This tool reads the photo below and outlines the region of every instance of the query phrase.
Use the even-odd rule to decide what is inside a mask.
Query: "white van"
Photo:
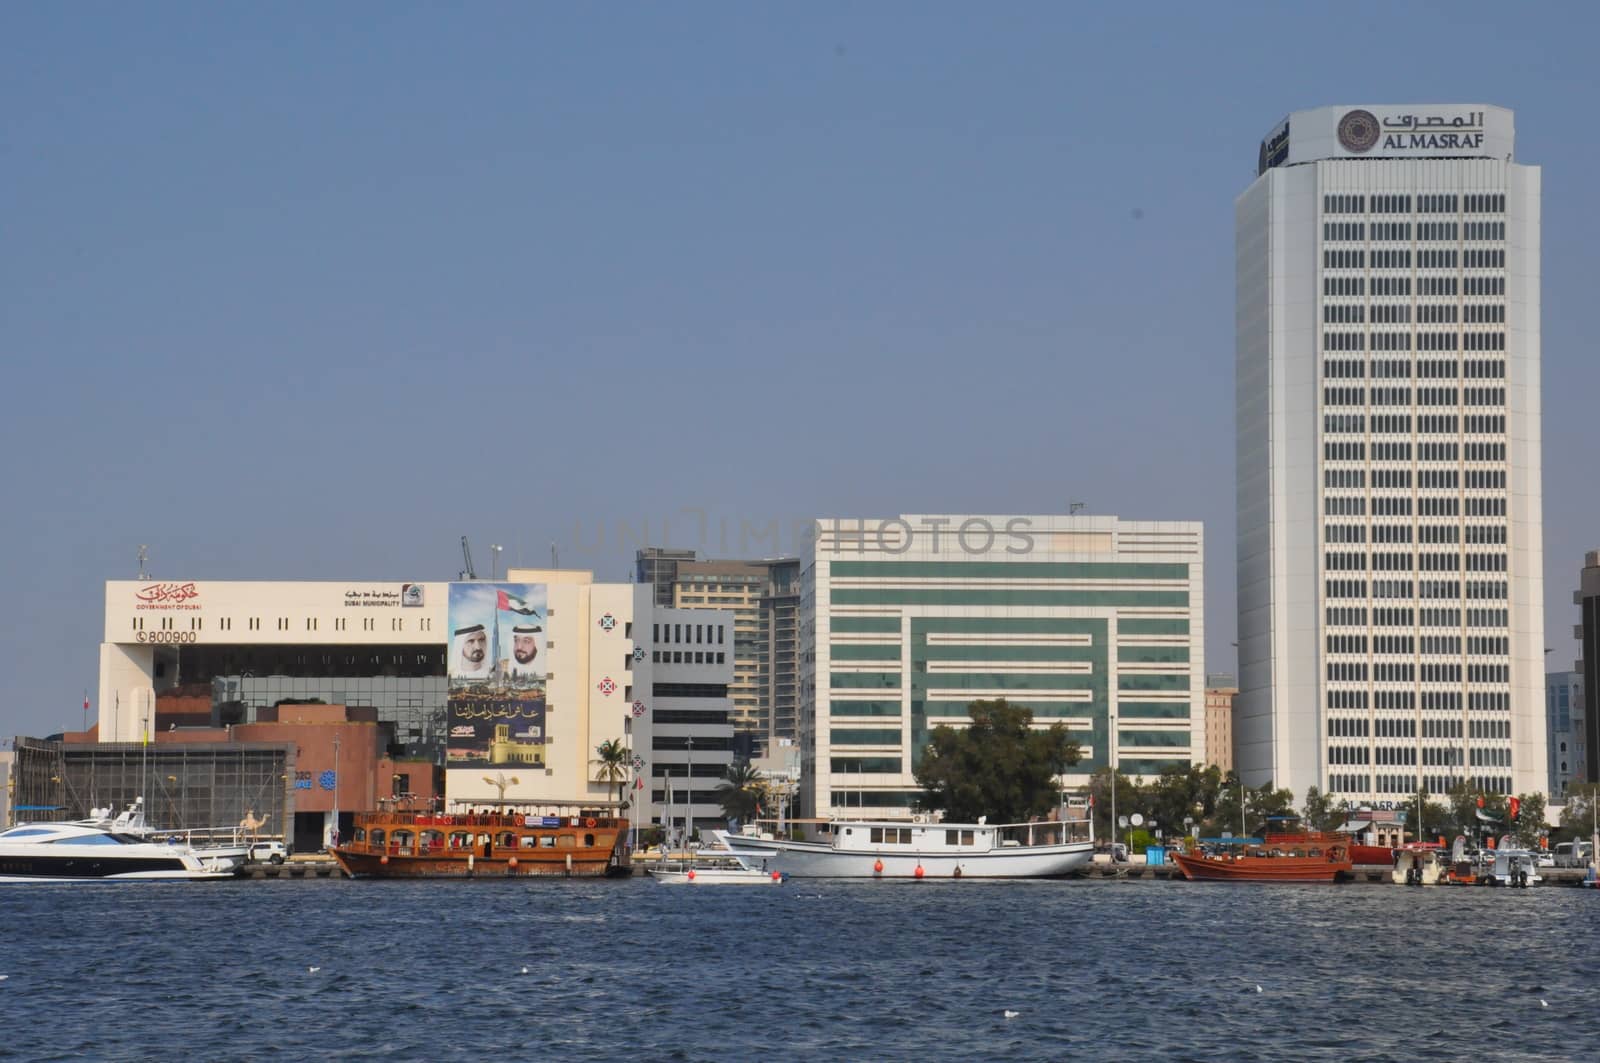
[[[1592,842],[1588,841],[1573,841],[1560,843],[1555,848],[1555,866],[1560,867],[1582,868],[1589,865],[1593,859]]]

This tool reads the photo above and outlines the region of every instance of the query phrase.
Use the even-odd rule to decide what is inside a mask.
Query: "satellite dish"
[[[1130,818],[1131,824],[1135,827],[1139,827],[1144,824],[1145,820],[1142,814],[1134,813]]]

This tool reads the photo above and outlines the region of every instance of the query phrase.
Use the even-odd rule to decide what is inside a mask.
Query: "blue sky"
[[[465,533],[486,575],[492,542],[505,546],[499,565],[560,563],[623,579],[641,538],[732,555],[790,548],[793,523],[813,515],[1059,511],[1078,499],[1092,512],[1207,523],[1208,667],[1233,666],[1233,198],[1252,180],[1258,141],[1287,110],[1332,103],[1474,101],[1516,109],[1519,159],[1544,166],[1544,354],[1547,643],[1557,664],[1573,657],[1571,593],[1586,549],[1600,546],[1592,420],[1600,372],[1579,322],[1597,266],[1595,7],[1478,5],[970,5],[349,5],[12,4],[0,7],[0,566],[13,633],[1,650],[0,733],[45,733],[80,723],[82,691],[95,686],[104,579],[134,577],[140,542],[160,578],[451,579]]]

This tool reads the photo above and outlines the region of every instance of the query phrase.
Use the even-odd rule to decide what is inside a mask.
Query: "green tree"
[[[925,810],[941,810],[953,822],[975,822],[979,816],[987,816],[991,822],[1018,822],[1056,807],[1059,801],[1058,776],[1081,759],[1081,749],[1060,722],[1042,730],[1034,728],[1032,712],[1024,706],[1013,706],[1004,699],[975,701],[969,705],[970,726],[960,730],[943,725],[935,727],[915,776],[924,793],[918,803]]]
[[[1546,799],[1543,793],[1517,795],[1520,807],[1517,819],[1509,823],[1519,843],[1523,848],[1534,849],[1539,847],[1541,838],[1545,835],[1547,826],[1545,819],[1546,811]]]
[[[745,821],[755,818],[759,813],[765,789],[760,772],[747,761],[736,761],[725,770],[723,780],[718,784],[716,792],[725,817]]]
[[[1119,771],[1115,772],[1115,802],[1112,797],[1113,769],[1107,767],[1096,770],[1090,777],[1089,792],[1093,800],[1094,837],[1103,841],[1121,835],[1121,828],[1114,834],[1113,808],[1118,818],[1126,817],[1135,812],[1143,812],[1147,798],[1136,781]]]
[[[1563,840],[1588,840],[1595,831],[1597,824],[1597,813],[1600,809],[1600,784],[1575,783],[1569,786],[1562,815],[1560,833]]]
[[[1203,821],[1215,808],[1223,778],[1221,771],[1214,765],[1203,767],[1192,765],[1169,765],[1145,788],[1143,796],[1148,812],[1164,829],[1168,836],[1181,836],[1185,828],[1185,820]]]
[[[596,748],[597,756],[591,763],[595,766],[595,780],[616,786],[616,800],[621,803],[622,787],[628,778],[631,756],[627,747],[618,738],[604,742]]]
[[[1329,831],[1344,823],[1345,814],[1344,805],[1325,794],[1316,785],[1308,787],[1301,811],[1302,818],[1307,828],[1314,831]]]

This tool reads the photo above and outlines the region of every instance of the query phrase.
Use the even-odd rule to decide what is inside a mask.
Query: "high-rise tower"
[[[1354,801],[1403,803],[1421,787],[1440,794],[1460,779],[1491,793],[1541,792],[1545,782],[1540,385],[1540,169],[1513,162],[1513,114],[1501,107],[1466,105],[1333,106],[1292,113],[1261,144],[1257,180],[1236,200],[1239,691],[1235,712],[1236,759],[1246,781],[1304,790],[1312,784]]]

